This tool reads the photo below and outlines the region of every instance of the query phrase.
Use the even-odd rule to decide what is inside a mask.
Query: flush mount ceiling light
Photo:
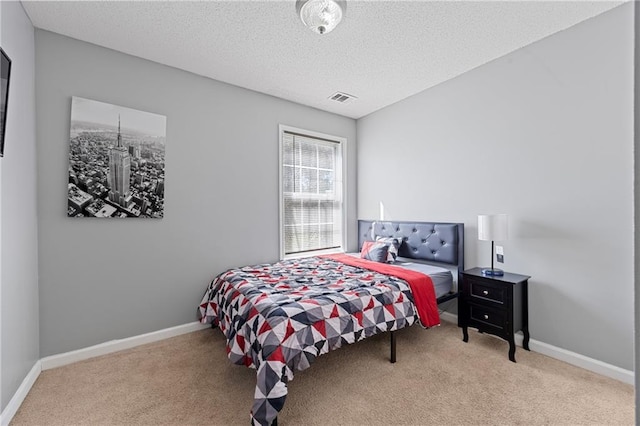
[[[325,34],[330,32],[336,27],[343,17],[346,11],[346,1],[336,0],[296,0],[296,9],[303,23],[311,30],[319,34]]]

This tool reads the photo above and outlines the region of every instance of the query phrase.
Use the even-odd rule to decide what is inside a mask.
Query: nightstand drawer
[[[506,311],[502,311],[490,309],[488,309],[484,306],[474,305],[476,304],[470,304],[470,318],[472,322],[475,322],[493,326],[501,329],[505,329],[506,317]]]
[[[491,283],[486,282],[477,280],[470,280],[470,292],[472,297],[485,299],[493,301],[504,305],[505,299],[505,290],[504,286],[499,285],[495,285]]]

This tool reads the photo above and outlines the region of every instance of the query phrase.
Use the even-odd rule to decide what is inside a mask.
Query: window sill
[[[306,252],[286,255],[282,258],[285,260],[291,259],[295,259],[309,257],[327,254],[345,253],[344,248],[336,248],[334,249],[329,249],[313,251]]]

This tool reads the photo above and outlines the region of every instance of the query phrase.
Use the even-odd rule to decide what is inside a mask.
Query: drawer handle
[[[485,320],[489,319],[489,316],[486,314],[484,314],[484,318]]]
[[[489,294],[488,290],[484,290],[483,293],[484,295],[488,295]]]

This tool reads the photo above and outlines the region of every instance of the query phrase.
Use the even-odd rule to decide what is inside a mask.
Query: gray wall
[[[634,16],[635,42],[634,59],[635,69],[634,81],[635,85],[634,96],[634,136],[634,222],[635,226],[634,233],[634,263],[635,267],[634,274],[634,289],[637,289],[640,283],[640,251],[636,248],[640,246],[640,142],[640,109],[636,106],[640,105],[640,8],[634,6]],[[639,371],[640,367],[640,291],[636,290],[634,293],[635,323],[635,371]],[[640,405],[640,392],[636,391],[640,388],[640,375],[635,374],[635,388],[636,424],[640,424],[640,413],[638,409]]]
[[[355,121],[233,86],[41,30],[36,30],[36,88],[37,98],[39,230],[40,252],[40,305],[41,355],[46,356],[197,320],[196,309],[207,285],[214,275],[235,266],[279,259],[278,228],[278,123],[348,138],[348,183],[351,196],[348,200],[349,245],[356,247],[355,210]],[[113,220],[66,218],[70,111],[71,96],[79,96],[165,115],[167,122],[165,215],[162,220],[141,219]]]
[[[0,321],[1,327],[1,405],[3,410],[28,373],[39,358],[38,310],[38,262],[36,206],[36,175],[35,86],[34,73],[35,65],[34,28],[19,2],[0,2],[1,18],[0,44],[12,61],[4,157],[0,160],[1,202],[0,228],[1,240],[1,271],[0,275],[1,307]]]
[[[533,276],[530,282],[530,332],[534,339],[633,371],[633,4],[627,4],[468,72],[447,82],[358,120],[358,217],[377,218],[379,201],[384,202],[387,219],[458,221],[466,223],[466,267],[485,266],[490,263],[490,243],[477,241],[477,214],[506,213],[510,216],[510,240],[505,242],[505,270]]]

